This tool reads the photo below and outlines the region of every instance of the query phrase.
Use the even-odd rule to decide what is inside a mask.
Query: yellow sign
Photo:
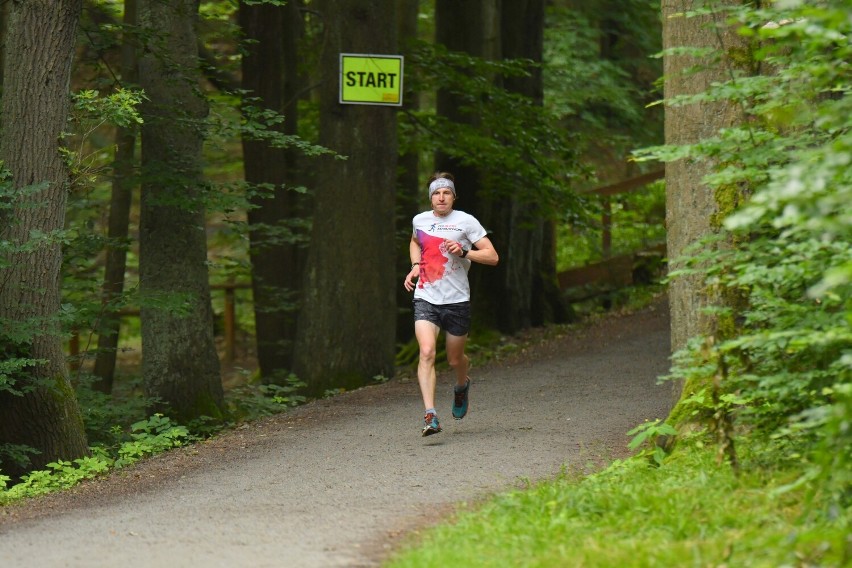
[[[339,103],[344,104],[360,104],[402,106],[403,71],[403,56],[385,55],[345,54],[340,53],[340,90]]]

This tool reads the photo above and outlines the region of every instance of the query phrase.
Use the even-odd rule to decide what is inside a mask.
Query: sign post
[[[403,56],[386,55],[351,54],[340,53],[340,78],[339,103],[344,104],[358,104],[392,106],[402,106],[403,70]]]

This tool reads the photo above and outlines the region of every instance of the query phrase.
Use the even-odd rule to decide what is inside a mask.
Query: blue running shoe
[[[441,432],[442,430],[436,415],[430,412],[425,415],[424,419],[425,423],[424,427],[422,431],[422,436],[427,436]]]
[[[454,387],[454,400],[452,408],[453,419],[460,420],[467,414],[469,404],[468,395],[470,384],[470,379],[468,378],[464,386],[460,390],[458,386]]]

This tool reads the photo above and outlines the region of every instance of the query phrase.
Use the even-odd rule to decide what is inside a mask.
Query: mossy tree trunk
[[[685,17],[685,13],[706,3],[692,0],[663,0],[663,48],[682,47],[712,48],[716,56],[699,59],[688,55],[666,55],[664,59],[665,98],[703,92],[713,83],[729,80],[737,55],[746,52],[745,40],[737,34],[735,29],[725,23],[725,16],[722,11],[715,16]],[[720,209],[717,196],[701,181],[715,167],[711,160],[684,160],[666,164],[667,210],[667,252],[670,272],[682,267],[681,259],[689,246],[718,231],[719,227],[714,221]],[[703,102],[680,106],[667,106],[665,112],[665,140],[667,144],[690,144],[716,135],[720,129],[740,123],[743,117],[739,108],[728,102]],[[700,276],[677,277],[669,286],[672,351],[684,348],[689,338],[712,331],[714,320],[702,312],[711,300],[711,293]],[[718,4],[736,5],[740,2],[727,1]]]
[[[81,5],[80,0],[36,0],[11,3],[5,36],[6,62],[3,84],[0,160],[10,173],[10,191],[0,207],[0,240],[5,248],[0,266],[0,356],[6,363],[18,358],[38,361],[0,379],[0,445],[25,445],[38,451],[28,466],[6,460],[1,464],[3,474],[15,476],[58,459],[71,460],[88,454],[82,419],[65,363],[60,315],[60,271],[62,259],[61,240],[56,233],[64,229],[69,173],[59,148],[69,112],[69,81]]]
[[[397,170],[396,107],[342,104],[338,102],[339,53],[394,54],[397,48],[396,1],[325,0],[316,3],[325,24],[327,41],[321,56],[321,66],[324,72],[320,95],[320,144],[347,157],[344,161],[326,156],[318,162],[313,225],[294,360],[294,371],[308,386],[309,395],[322,395],[326,389],[359,387],[376,375],[391,376],[394,370],[396,311],[396,288],[403,284],[396,278],[395,217]]]
[[[203,415],[219,418],[224,404],[219,362],[213,339],[213,319],[208,278],[205,223],[205,195],[201,180],[201,155],[208,104],[200,93],[196,35],[194,27],[197,17],[195,0],[177,0],[166,3],[159,0],[139,0],[140,26],[147,40],[139,63],[140,83],[149,99],[143,106],[142,156],[143,174],[140,223],[140,280],[143,357],[142,372],[148,394],[162,399],[161,409],[182,422]]]

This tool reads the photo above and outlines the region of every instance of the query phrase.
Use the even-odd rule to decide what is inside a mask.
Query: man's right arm
[[[411,269],[404,281],[404,286],[407,291],[412,291],[415,286],[414,280],[419,277],[421,257],[421,249],[419,243],[413,234],[409,246],[409,253],[411,264]]]

